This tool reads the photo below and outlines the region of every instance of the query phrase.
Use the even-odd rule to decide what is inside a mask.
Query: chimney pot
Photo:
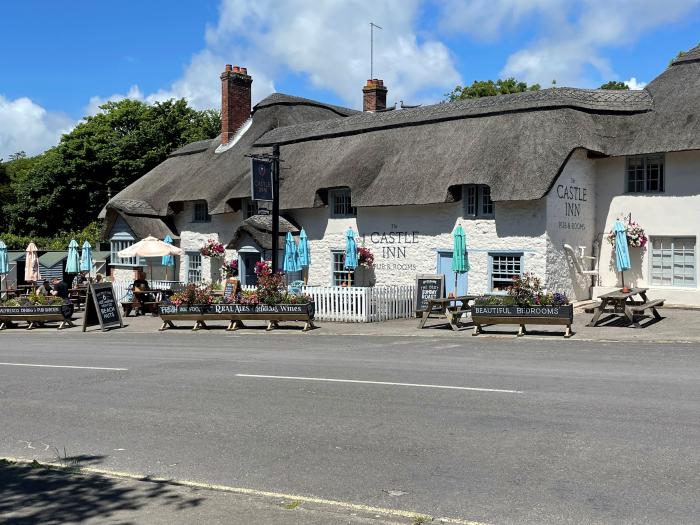
[[[221,122],[221,143],[226,144],[232,140],[236,132],[245,122],[250,117],[251,111],[251,90],[252,78],[247,75],[247,68],[236,66],[226,65],[226,71],[221,75],[222,89]]]

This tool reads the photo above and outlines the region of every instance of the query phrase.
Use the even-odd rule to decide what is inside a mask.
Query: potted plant
[[[374,255],[369,248],[361,247],[357,249],[358,257],[358,265],[355,270],[355,285],[363,287],[372,286],[377,282],[374,273]]]

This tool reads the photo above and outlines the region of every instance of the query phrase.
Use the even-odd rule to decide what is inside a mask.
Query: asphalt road
[[[79,456],[103,468],[403,509],[494,524],[559,523],[699,523],[700,514],[700,345],[607,344],[570,341],[435,338],[339,337],[264,334],[170,333],[147,335],[120,333],[44,333],[2,333],[0,342],[0,456],[55,460],[58,455]],[[19,366],[15,364],[92,367],[107,369]]]

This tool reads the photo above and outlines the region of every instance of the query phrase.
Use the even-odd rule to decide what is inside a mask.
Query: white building
[[[368,275],[349,276],[353,284],[412,284],[417,273],[445,273],[448,293],[455,284],[450,267],[453,229],[460,223],[466,232],[471,271],[459,279],[459,292],[484,293],[503,291],[513,275],[529,271],[543,278],[547,287],[580,300],[620,285],[620,276],[614,271],[614,254],[605,238],[617,216],[630,216],[645,229],[651,240],[646,249],[630,248],[633,269],[625,273],[625,282],[653,289],[653,297],[665,297],[669,303],[700,304],[696,266],[696,246],[700,223],[700,45],[678,59],[642,91],[612,91],[560,88],[396,110],[385,109],[387,88],[373,79],[364,88],[364,113],[275,93],[250,110],[250,78],[244,68],[229,68],[222,75],[222,135],[219,139],[187,145],[111,200],[105,209],[107,235],[116,251],[147,234],[172,235],[186,252],[179,265],[182,281],[212,278],[208,259],[199,257],[198,249],[211,237],[227,245],[230,258],[238,258],[244,283],[253,279],[250,270],[254,261],[269,257],[272,241],[269,229],[250,200],[249,153],[267,152],[274,143],[282,147],[281,209],[286,220],[282,233],[303,227],[309,236],[312,261],[308,276],[309,285],[347,285],[348,274],[342,267],[345,231],[350,226],[375,256],[375,269]],[[115,274],[131,279],[130,261],[117,261]],[[597,260],[579,259],[581,251]]]

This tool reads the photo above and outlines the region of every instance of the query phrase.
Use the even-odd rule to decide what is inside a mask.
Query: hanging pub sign
[[[253,158],[251,162],[251,196],[253,201],[273,201],[273,186],[272,163],[268,160]]]
[[[123,327],[121,313],[115,297],[113,288],[111,283],[91,283],[88,288],[86,300],[82,331],[85,332],[88,326],[99,325],[102,331],[112,328]]]

